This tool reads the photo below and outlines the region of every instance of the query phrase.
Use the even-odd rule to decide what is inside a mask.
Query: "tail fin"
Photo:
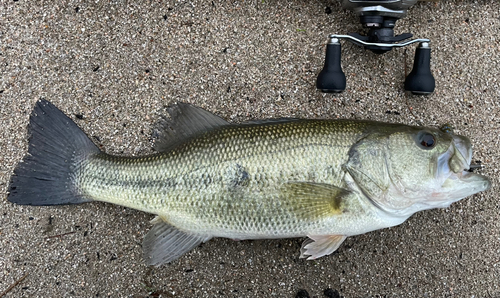
[[[45,100],[39,100],[36,105],[30,117],[30,122],[28,130],[29,138],[29,144],[28,153],[15,169],[10,182],[8,200],[14,203],[24,205],[48,205],[75,204],[92,201],[78,194],[75,182],[77,166],[90,155],[100,151],[78,126],[51,103]]]

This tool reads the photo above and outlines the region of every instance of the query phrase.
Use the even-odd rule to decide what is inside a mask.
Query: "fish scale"
[[[317,183],[327,183],[342,186],[343,171],[340,166],[346,162],[349,147],[360,135],[358,127],[365,124],[328,122],[308,120],[258,125],[253,124],[224,127],[187,142],[172,151],[143,158],[131,158],[111,156],[102,154],[92,158],[82,166],[78,180],[79,189],[90,199],[118,204],[148,212],[160,214],[171,223],[199,233],[209,233],[218,236],[246,238],[250,235],[273,238],[284,233],[290,236],[296,236],[312,226],[321,225],[319,221],[309,223],[298,220],[293,209],[283,202],[293,202],[292,198],[279,198],[281,185],[291,181],[309,181],[312,175]],[[231,175],[231,168],[238,166],[248,174],[246,185],[231,185],[230,181],[238,178]]]
[[[100,151],[76,124],[48,101],[39,100],[30,117],[28,153],[16,168],[10,182],[8,200],[14,203],[28,205],[46,205],[75,204],[94,201],[108,202],[156,214],[152,228],[145,236],[142,247],[147,264],[159,265],[173,261],[200,244],[214,237],[245,239],[300,237],[307,236],[301,248],[301,257],[314,259],[330,254],[338,248],[346,237],[400,224],[417,211],[445,207],[463,198],[488,189],[491,183],[487,177],[467,171],[472,157],[471,143],[466,137],[454,135],[451,130],[352,120],[308,120],[286,119],[257,121],[241,124],[232,124],[200,108],[180,103],[168,109],[170,117],[159,122],[155,147],[159,154],[141,157],[110,156]]]

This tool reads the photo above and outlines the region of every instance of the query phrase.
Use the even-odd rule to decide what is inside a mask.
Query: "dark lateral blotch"
[[[242,186],[246,185],[249,179],[250,179],[250,175],[249,174],[244,167],[239,164],[235,164],[229,171],[230,185],[231,187],[235,187]]]

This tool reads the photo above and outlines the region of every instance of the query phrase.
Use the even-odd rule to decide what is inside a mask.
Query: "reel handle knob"
[[[322,70],[319,74],[317,78],[316,85],[317,89],[325,93],[339,93],[345,90],[346,86],[346,78],[344,73],[341,67],[341,45],[338,38],[330,38],[326,48],[325,62],[324,66]]]
[[[434,91],[435,87],[435,80],[431,72],[430,66],[431,49],[428,42],[422,42],[416,50],[413,69],[412,70],[405,80],[405,90],[410,91],[416,95],[429,95]]]

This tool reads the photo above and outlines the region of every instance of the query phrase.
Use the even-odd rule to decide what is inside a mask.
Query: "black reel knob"
[[[426,95],[430,94],[434,91],[435,87],[435,80],[431,72],[430,67],[431,48],[430,48],[428,43],[425,42],[420,44],[416,50],[413,69],[407,77],[405,81],[405,90],[410,91],[414,94],[419,95]]]
[[[346,86],[346,78],[344,73],[341,67],[341,44],[337,38],[331,38],[328,43],[326,49],[325,62],[324,66],[322,70],[319,74],[317,78],[316,86],[319,91],[326,93],[339,93],[345,90]]]

